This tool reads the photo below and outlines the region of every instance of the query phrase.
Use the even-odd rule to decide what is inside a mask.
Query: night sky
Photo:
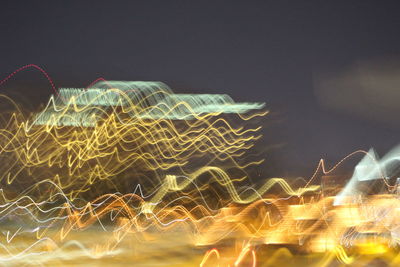
[[[27,64],[34,63],[44,68],[59,87],[84,87],[100,76],[110,80],[157,80],[165,82],[177,92],[194,93],[227,93],[238,101],[252,101],[265,102],[272,113],[264,122],[266,156],[271,164],[270,175],[310,175],[320,159],[325,157],[331,165],[353,150],[375,147],[381,156],[399,142],[400,125],[383,123],[324,108],[318,104],[315,94],[315,75],[326,70],[342,70],[357,61],[378,58],[400,58],[400,5],[389,1],[165,1],[3,1],[0,13],[1,45],[0,77],[4,77],[17,68]],[[34,69],[20,74],[0,89],[11,95],[22,97],[34,107],[45,101],[52,91],[45,79]]]

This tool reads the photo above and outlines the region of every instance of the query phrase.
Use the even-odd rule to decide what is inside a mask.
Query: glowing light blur
[[[252,152],[261,136],[258,120],[267,114],[262,103],[236,103],[227,95],[199,95],[175,94],[167,85],[157,82],[115,82],[102,80],[84,89],[64,88],[51,98],[42,110],[27,116],[19,106],[6,96],[2,96],[2,101],[9,101],[16,108],[11,112],[1,114],[0,143],[0,154],[3,163],[0,167],[0,222],[1,226],[0,265],[63,266],[89,265],[106,266],[124,266],[127,262],[140,266],[158,265],[165,266],[280,266],[294,264],[316,266],[327,266],[334,262],[341,264],[363,263],[367,264],[377,258],[396,266],[400,261],[397,251],[400,238],[399,223],[400,219],[397,177],[400,151],[398,147],[380,159],[373,150],[353,152],[328,170],[323,159],[310,179],[287,179],[279,177],[260,177],[256,186],[251,182],[252,168],[261,164],[264,160]],[[336,173],[344,162],[359,155],[363,157],[350,177]]]

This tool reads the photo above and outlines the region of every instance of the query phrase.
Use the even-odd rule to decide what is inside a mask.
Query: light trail
[[[32,266],[75,266],[79,264],[106,266],[133,263],[138,266],[158,265],[165,266],[284,266],[297,261],[299,265],[324,266],[335,264],[371,263],[376,257],[388,264],[397,265],[400,261],[398,254],[400,235],[400,202],[398,186],[399,149],[395,149],[380,160],[375,153],[361,150],[351,153],[329,168],[322,159],[309,179],[287,179],[280,177],[259,177],[256,185],[251,182],[255,167],[260,166],[265,160],[257,155],[257,141],[261,138],[259,120],[268,114],[263,103],[237,103],[227,95],[202,94],[198,95],[176,94],[165,84],[158,82],[128,82],[110,81],[100,78],[85,88],[64,88],[59,90],[42,109],[29,115],[9,97],[1,95],[1,100],[12,104],[13,109],[0,114],[0,185],[0,264]],[[343,163],[361,155],[365,157],[355,167],[352,176],[337,175]],[[18,72],[37,65],[26,65],[1,81],[1,86]],[[39,69],[54,85],[44,70]]]

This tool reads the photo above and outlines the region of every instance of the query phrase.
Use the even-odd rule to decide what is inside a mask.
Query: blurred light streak
[[[261,138],[259,120],[267,114],[262,103],[236,103],[229,96],[205,94],[198,95],[176,94],[165,84],[158,82],[129,82],[109,81],[99,78],[87,88],[63,88],[39,111],[28,115],[9,97],[2,95],[1,99],[12,104],[14,109],[1,115],[0,135],[1,181],[0,198],[0,264],[32,266],[74,266],[78,265],[121,266],[132,261],[138,266],[160,265],[165,266],[275,266],[290,265],[327,266],[335,264],[371,263],[376,257],[391,265],[399,264],[398,248],[399,244],[400,200],[398,193],[399,146],[380,159],[372,149],[368,152],[361,150],[353,152],[328,169],[322,159],[309,179],[287,179],[279,177],[259,177],[256,184],[251,179],[255,169],[265,161],[255,153],[257,141]],[[343,163],[360,155],[364,156],[349,177],[337,173]]]

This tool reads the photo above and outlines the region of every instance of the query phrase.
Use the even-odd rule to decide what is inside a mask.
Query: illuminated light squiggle
[[[58,90],[57,92],[56,87],[53,81],[46,71],[37,65],[33,64],[28,64],[17,69],[10,74],[6,77],[0,81],[0,86],[7,82],[7,81],[18,73],[26,69],[30,68],[34,68],[40,71],[46,78],[50,84],[55,94],[58,95]]]
[[[235,103],[228,95],[189,95],[175,94],[165,85],[158,83],[136,82],[116,82],[99,79],[84,89],[62,89],[59,96],[52,96],[44,110],[28,118],[24,117],[22,110],[10,99],[4,96],[16,108],[11,115],[1,114],[4,126],[0,129],[0,155],[7,164],[1,165],[0,219],[4,241],[0,246],[0,264],[52,264],[75,258],[105,259],[109,256],[126,256],[135,243],[148,248],[154,256],[179,243],[180,253],[186,254],[184,247],[206,252],[193,260],[196,265],[241,266],[278,265],[282,259],[295,259],[301,257],[287,248],[295,246],[297,250],[313,256],[315,260],[307,258],[311,266],[328,266],[334,261],[349,265],[363,256],[374,255],[393,265],[400,262],[396,249],[400,241],[398,184],[390,185],[396,174],[391,168],[397,164],[397,152],[380,160],[373,153],[360,150],[352,153],[328,169],[322,159],[311,178],[294,180],[279,178],[260,179],[257,186],[248,182],[253,167],[261,164],[264,160],[250,154],[260,136],[261,127],[242,125],[267,114],[260,103]],[[357,190],[341,195],[347,177],[327,179],[324,175],[333,175],[343,162],[358,154],[366,154],[353,173],[357,178]],[[87,237],[93,231],[97,237],[91,242]],[[266,256],[262,254],[264,247],[272,251]],[[148,246],[143,246],[144,242],[153,242]],[[142,255],[135,255],[136,263]],[[159,244],[161,248],[150,250]],[[334,205],[339,199],[341,205]],[[166,251],[163,257],[170,257]]]

